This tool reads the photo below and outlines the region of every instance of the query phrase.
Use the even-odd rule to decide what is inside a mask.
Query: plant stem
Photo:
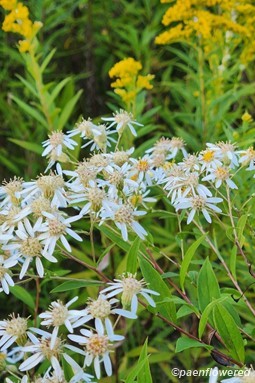
[[[222,257],[218,250],[215,246],[202,227],[194,220],[195,221],[193,221],[196,226],[201,232],[204,236],[205,234],[205,239],[210,246],[221,262],[226,271],[228,276],[232,282],[235,287],[241,295],[243,298],[246,305],[255,317],[255,310],[250,303],[243,293],[243,292],[238,283],[235,279],[227,265],[225,261]]]
[[[91,250],[92,254],[93,262],[96,263],[95,248],[94,243],[94,221],[92,216],[90,216],[90,220],[91,224],[90,229],[90,236]]]
[[[200,46],[198,48],[198,54],[199,74],[199,81],[200,91],[201,111],[202,131],[203,139],[203,143],[205,143],[207,138],[207,116],[206,105],[205,92],[204,71],[204,59],[203,50],[200,42]]]

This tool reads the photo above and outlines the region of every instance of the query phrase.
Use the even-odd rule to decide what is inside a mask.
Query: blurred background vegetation
[[[143,112],[156,107],[155,111],[146,122],[152,124],[154,128],[151,136],[155,136],[155,129],[160,134],[182,136],[194,152],[201,149],[201,132],[203,121],[201,90],[211,98],[207,111],[207,132],[203,137],[203,144],[209,139],[216,141],[225,137],[225,129],[231,125],[236,128],[240,122],[240,118],[246,109],[252,112],[251,107],[254,100],[254,71],[251,64],[240,73],[234,65],[224,73],[224,87],[215,80],[215,76],[206,60],[202,69],[204,84],[202,84],[199,69],[198,51],[191,44],[176,42],[170,45],[155,45],[155,37],[164,30],[161,23],[162,16],[168,7],[168,4],[160,4],[158,0],[140,0],[133,2],[122,0],[105,1],[99,0],[75,0],[71,2],[67,0],[32,0],[23,2],[29,7],[31,19],[42,21],[44,25],[38,36],[40,43],[40,53],[43,59],[54,49],[56,50],[50,64],[44,71],[44,83],[50,87],[53,82],[57,83],[68,77],[72,77],[57,97],[57,106],[60,108],[80,90],[83,90],[65,127],[66,130],[75,124],[81,115],[92,118],[100,116],[118,108],[115,96],[111,90],[108,70],[118,61],[126,57],[133,57],[142,63],[144,73],[154,73],[153,89],[149,93]],[[18,146],[12,139],[40,143],[47,135],[44,127],[30,115],[22,110],[12,98],[17,96],[32,107],[35,100],[17,76],[21,75],[27,79],[22,58],[16,47],[17,35],[0,31],[1,72],[0,77],[0,99],[1,143],[0,154],[2,179],[13,174],[19,175],[26,174],[28,178],[33,177],[42,169],[39,149],[27,150]],[[215,46],[214,52],[221,58],[222,52],[220,47]],[[15,156],[11,160],[8,154],[15,152]],[[1,8],[1,20],[5,13]]]

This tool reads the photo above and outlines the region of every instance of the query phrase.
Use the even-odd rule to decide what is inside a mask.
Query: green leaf
[[[246,224],[248,218],[248,214],[243,214],[238,221],[237,226],[237,233],[238,239],[240,243],[241,247],[242,247],[245,241],[245,238],[243,234]]]
[[[127,254],[127,258],[126,271],[131,273],[134,274],[136,273],[137,269],[137,261],[140,244],[141,241],[139,237],[137,237],[134,241]]]
[[[138,363],[143,361],[143,360],[147,361],[145,363],[140,370],[137,375],[137,383],[145,383],[143,382],[149,383],[153,383],[152,380],[150,369],[149,361],[148,356],[147,346],[148,342],[148,337],[145,342],[141,351]]]
[[[76,95],[71,98],[66,104],[63,109],[59,118],[58,125],[58,130],[62,130],[66,123],[74,108],[76,104],[82,93],[82,90],[79,90]]]
[[[41,145],[36,144],[36,143],[24,141],[16,139],[9,138],[11,139],[8,140],[23,148],[36,153],[40,155],[41,155],[42,151],[42,149]]]
[[[17,286],[10,287],[10,292],[17,298],[23,302],[29,307],[32,309],[36,308],[35,307],[34,300],[31,294],[24,288],[20,286],[16,285]]]
[[[170,290],[157,271],[153,267],[144,257],[140,256],[139,260],[142,273],[145,279],[149,284],[149,288],[156,291],[161,295],[152,297],[157,304],[157,309],[159,312],[161,314],[172,321],[176,321],[176,308],[174,302],[170,301],[169,303],[161,302],[163,298],[172,298],[172,294],[171,294]]]
[[[85,280],[81,281],[77,280],[78,281],[68,281],[61,284],[52,290],[51,289],[51,293],[63,292],[71,290],[89,286],[100,286],[101,284],[101,282],[93,280]]]
[[[226,297],[222,297],[218,299],[208,304],[208,305],[204,310],[202,314],[199,322],[198,335],[200,339],[201,339],[205,329],[207,323],[210,315],[213,309],[213,308],[217,303],[227,299]]]
[[[68,78],[65,78],[59,83],[54,87],[54,89],[51,94],[48,100],[48,105],[51,105],[55,99],[61,91],[66,84],[71,80],[71,77],[66,77]]]
[[[38,93],[32,84],[31,85],[28,81],[18,74],[16,74],[17,77],[26,87],[37,99],[38,97]]]
[[[50,53],[47,55],[42,64],[40,67],[40,70],[42,74],[51,60],[56,51],[56,48],[55,48],[53,49],[52,49]]]
[[[39,122],[46,128],[48,128],[48,125],[46,121],[43,117],[37,110],[25,103],[14,95],[11,95],[11,97],[24,111],[32,117]]]
[[[237,247],[238,246],[234,245],[230,253],[230,260],[229,267],[230,265],[230,270],[236,280],[236,268],[237,252]]]
[[[205,348],[208,350],[212,350],[213,348],[213,347],[200,342],[194,339],[191,339],[187,337],[181,337],[177,340],[176,345],[175,353],[181,352],[187,349],[194,348]]]
[[[245,358],[244,347],[244,343],[239,329],[234,320],[227,310],[222,304],[218,303],[213,310],[213,315],[216,328],[223,341],[230,353],[233,358],[243,363]]]
[[[183,291],[184,289],[184,284],[187,272],[191,261],[196,251],[199,246],[203,241],[207,234],[204,234],[193,243],[189,248],[184,256],[183,262],[182,262],[180,270],[180,284]]]
[[[3,166],[4,164],[6,167],[7,168],[16,174],[20,173],[19,172],[19,168],[13,163],[13,160],[9,160],[7,157],[7,155],[0,153],[0,160]]]
[[[207,305],[213,301],[213,299],[217,299],[220,298],[220,291],[218,282],[209,260],[209,258],[207,258],[204,263],[199,273],[198,278],[198,289],[197,287],[198,295],[198,299],[200,311],[203,312]]]
[[[128,375],[125,381],[125,383],[136,383],[136,378],[139,373],[143,367],[146,363],[147,362],[147,358],[143,360],[138,362],[137,365],[134,366],[131,371]]]
[[[196,307],[195,309],[192,305],[184,304],[184,305],[180,307],[177,313],[177,317],[178,319],[185,316],[190,315],[190,314],[195,312],[196,314],[197,312]]]

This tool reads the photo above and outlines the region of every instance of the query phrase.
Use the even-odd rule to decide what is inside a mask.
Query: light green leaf
[[[205,344],[193,339],[191,339],[187,337],[181,337],[177,340],[175,352],[177,352],[176,353],[184,351],[185,349],[196,348],[205,348],[208,350],[212,350],[213,348],[214,347]]]
[[[157,304],[157,309],[162,315],[171,320],[174,321],[176,320],[176,308],[174,302],[170,301],[169,303],[165,302],[161,302],[163,298],[172,298],[172,294],[171,294],[170,290],[157,271],[153,267],[150,263],[141,256],[139,259],[141,271],[145,279],[149,284],[149,288],[156,291],[161,295],[152,297]]]
[[[245,238],[243,234],[246,224],[248,218],[248,214],[243,214],[238,221],[237,226],[237,233],[238,239],[240,243],[241,247],[242,247],[245,241]]]
[[[66,77],[68,78],[65,78],[59,83],[55,86],[48,100],[48,105],[51,105],[55,99],[61,91],[66,84],[71,80],[71,77]]]
[[[0,153],[0,160],[3,166],[4,164],[6,167],[7,168],[16,174],[19,173],[19,168],[12,162],[14,161],[9,160],[5,154]]]
[[[237,252],[237,247],[238,246],[234,245],[230,253],[230,261],[229,266],[230,264],[230,270],[236,280],[236,268]]]
[[[193,243],[189,248],[184,256],[183,262],[182,262],[180,270],[180,284],[183,291],[184,289],[184,284],[187,272],[188,269],[191,261],[196,251],[199,246],[203,241],[207,234],[204,234]]]
[[[213,308],[217,303],[227,299],[226,297],[222,297],[218,299],[217,299],[210,303],[208,305],[204,310],[202,314],[199,322],[198,335],[201,340],[203,334],[210,315],[213,309]]]
[[[220,291],[218,282],[209,260],[209,258],[207,258],[204,263],[199,273],[198,278],[198,289],[197,287],[198,295],[198,299],[200,311],[203,312],[207,305],[213,301],[213,299],[217,299],[220,298]]]
[[[243,363],[245,358],[244,347],[244,343],[239,329],[234,320],[227,310],[222,304],[218,303],[213,310],[213,315],[216,328],[223,341],[230,353],[233,358]]]
[[[130,274],[135,274],[137,270],[137,264],[138,254],[141,240],[138,236],[134,241],[127,254],[127,258],[126,271],[132,273]]]
[[[56,48],[55,48],[53,49],[52,49],[50,53],[47,55],[42,64],[40,67],[40,70],[42,74],[51,60],[56,51]]]
[[[46,128],[48,128],[48,125],[46,121],[43,117],[37,110],[25,103],[17,97],[13,95],[11,95],[11,97],[24,111],[32,117],[39,122]]]
[[[76,280],[78,281],[68,281],[63,283],[51,290],[51,293],[63,292],[71,290],[89,286],[100,286],[101,284],[101,282],[93,280],[80,280],[82,281]]]
[[[63,109],[60,115],[58,123],[58,130],[62,130],[71,114],[76,104],[82,93],[82,90],[79,90],[76,95],[71,98],[66,104]]]
[[[147,354],[148,354],[147,348],[148,340],[147,338],[146,340],[141,351],[141,352],[138,363],[143,361],[143,360],[147,361],[145,363],[137,375],[137,383],[145,383],[143,382],[149,383],[153,383],[152,380],[150,369],[149,359]]]
[[[32,309],[36,308],[35,307],[34,300],[31,294],[24,288],[20,286],[16,285],[17,286],[10,287],[10,292],[17,298],[23,302],[29,307]]]
[[[9,138],[11,139],[8,140],[14,143],[23,148],[36,153],[40,155],[41,155],[42,151],[42,149],[41,145],[36,144],[36,143],[24,141],[16,139]]]
[[[38,98],[38,93],[37,91],[32,84],[28,82],[28,81],[18,74],[16,75],[26,88],[37,98]]]
[[[145,359],[143,360],[138,362],[136,366],[134,366],[128,375],[126,381],[125,379],[125,383],[136,383],[136,378],[138,374],[146,363],[147,361],[147,359]]]

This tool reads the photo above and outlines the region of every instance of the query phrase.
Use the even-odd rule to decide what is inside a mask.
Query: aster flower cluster
[[[98,380],[101,376],[101,365],[103,365],[107,376],[112,376],[112,365],[110,355],[116,347],[124,341],[125,337],[114,332],[119,317],[131,319],[137,318],[138,298],[139,293],[151,306],[156,307],[151,295],[159,295],[158,293],[147,288],[144,280],[138,280],[136,276],[128,273],[123,275],[101,291],[96,299],[89,299],[85,308],[73,310],[68,308],[78,300],[77,296],[65,304],[59,300],[51,303],[48,310],[40,314],[41,326],[47,327],[48,331],[29,326],[30,320],[13,314],[7,319],[0,321],[0,351],[6,353],[6,360],[10,363],[21,362],[17,374],[20,378],[21,383],[39,382],[44,383],[54,382],[61,383],[66,383],[63,368],[63,359],[71,368],[74,374],[69,383],[88,382],[94,381],[94,377],[87,370],[93,364],[95,374]],[[46,360],[50,365],[43,377],[35,373],[36,380],[30,379],[28,372],[37,367]],[[78,356],[79,364],[74,355]],[[10,370],[7,363],[6,371]],[[121,295],[120,300],[115,297]],[[6,382],[11,382],[9,377]],[[123,307],[120,307],[122,301]]]
[[[147,230],[140,224],[139,219],[149,211],[158,199],[149,196],[152,185],[160,186],[168,197],[176,212],[184,211],[188,213],[187,224],[201,213],[207,222],[212,223],[211,215],[221,213],[219,205],[226,197],[225,188],[238,189],[233,177],[239,169],[245,167],[252,172],[254,168],[255,152],[253,148],[239,151],[235,144],[229,142],[207,143],[206,149],[196,154],[188,154],[183,139],[176,137],[162,138],[140,158],[133,157],[134,147],[124,151],[118,147],[124,130],[128,129],[135,135],[135,127],[141,125],[133,119],[132,115],[122,110],[111,117],[103,118],[109,125],[101,129],[102,125],[95,125],[90,119],[81,121],[74,129],[66,134],[62,132],[53,132],[43,144],[44,148],[43,155],[50,161],[45,173],[40,175],[36,180],[28,181],[18,178],[3,183],[0,189],[0,243],[1,247],[0,262],[0,290],[9,293],[9,286],[13,286],[12,269],[18,270],[20,280],[26,276],[32,266],[40,277],[44,276],[45,262],[57,263],[55,249],[60,248],[70,253],[72,241],[82,241],[83,237],[72,228],[74,222],[86,219],[93,225],[115,224],[125,242],[129,239],[129,233],[133,232],[143,240],[147,237]],[[73,163],[70,159],[71,153],[77,146],[75,138],[78,134],[84,142],[83,146],[90,146],[93,153],[82,161]],[[73,170],[64,169],[63,164],[68,160],[72,164]],[[74,214],[69,217],[69,211],[72,206]],[[175,161],[178,156],[183,159],[179,162]],[[105,142],[102,147],[98,142]],[[115,148],[111,145],[117,141]],[[54,165],[56,170],[51,170]]]
[[[134,234],[144,240],[148,233],[138,220],[149,212],[158,200],[150,196],[153,186],[161,189],[176,211],[186,213],[188,224],[202,214],[207,223],[213,222],[211,216],[222,212],[220,204],[227,200],[230,191],[238,188],[234,178],[239,169],[254,170],[255,149],[240,150],[231,142],[207,143],[206,148],[197,154],[188,154],[184,141],[177,137],[160,139],[139,158],[134,157],[134,148],[124,149],[120,147],[123,132],[128,129],[134,136],[140,124],[130,114],[122,110],[103,119],[107,125],[96,125],[91,119],[83,120],[68,132],[52,132],[43,144],[43,156],[47,158],[49,163],[45,172],[32,181],[15,178],[8,182],[4,181],[0,189],[0,292],[7,294],[17,281],[36,273],[40,278],[44,277],[48,262],[53,263],[58,262],[57,248],[64,255],[72,251],[72,245],[75,241],[82,242],[84,234],[74,228],[75,222],[87,220],[92,226],[115,225],[125,242]],[[135,275],[127,273],[116,279],[100,292],[97,299],[89,299],[86,308],[70,311],[69,306],[75,303],[77,297],[65,304],[60,301],[53,301],[48,310],[40,314],[41,326],[46,326],[48,331],[29,326],[29,319],[13,315],[8,319],[0,321],[0,351],[6,354],[6,361],[21,362],[18,373],[21,383],[33,383],[66,382],[63,370],[63,359],[73,371],[72,383],[93,381],[90,367],[93,363],[95,376],[100,379],[102,364],[108,377],[112,375],[111,351],[124,340],[124,335],[114,333],[118,320],[113,321],[114,316],[132,319],[137,318],[138,295],[154,308],[155,304],[151,296],[159,294],[145,286],[145,282],[137,279]],[[24,374],[44,362],[48,361],[49,368],[43,376],[38,375],[35,380]],[[74,160],[75,156],[71,152],[77,147],[79,140],[89,155],[80,162]]]
[[[207,143],[206,148],[197,154],[186,154],[182,148],[183,156],[183,160],[179,162],[167,161],[166,146],[170,147],[170,140],[166,139],[161,139],[154,147],[151,151],[152,155],[159,165],[155,172],[157,178],[155,181],[160,184],[169,198],[171,203],[177,212],[184,211],[188,213],[187,222],[188,224],[201,213],[209,224],[212,222],[211,216],[222,212],[222,209],[217,205],[227,199],[226,190],[231,190],[239,188],[233,180],[238,171],[245,167],[249,171],[254,169],[255,152],[253,148],[249,148],[246,150],[238,150],[235,144],[229,142]]]

